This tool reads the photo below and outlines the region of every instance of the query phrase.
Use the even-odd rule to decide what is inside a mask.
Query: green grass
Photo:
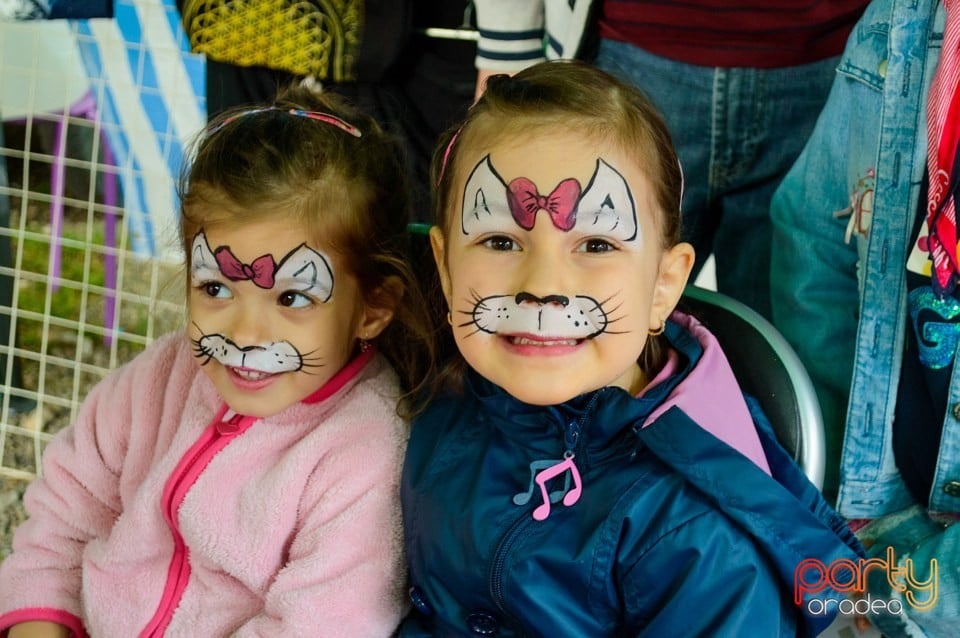
[[[46,282],[29,281],[24,279],[21,283],[16,301],[18,309],[44,314],[46,306],[48,291],[50,296],[50,316],[79,321],[83,305],[83,291],[70,283],[64,283],[56,290],[48,290],[49,286]],[[90,255],[88,272],[86,268],[84,250],[63,246],[61,250],[60,278],[68,282],[84,283],[101,287],[104,283],[104,272],[102,256],[96,253]],[[20,268],[22,272],[37,273],[43,275],[48,273],[51,246],[42,242],[23,240],[23,253]],[[39,322],[25,321],[18,330],[19,346],[32,350],[38,350],[42,340],[42,326]],[[103,321],[101,296],[88,294],[85,320],[89,322],[95,319]],[[68,239],[86,242],[86,236],[66,228],[62,236]],[[94,233],[91,242],[95,245],[103,245],[103,232]]]

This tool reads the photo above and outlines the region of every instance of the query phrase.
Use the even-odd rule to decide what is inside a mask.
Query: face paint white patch
[[[635,203],[630,189],[625,179],[618,171],[601,159],[598,159],[595,172],[579,201],[575,230],[589,234],[602,234],[624,241],[640,240],[638,223]]]
[[[191,249],[191,279],[195,285],[201,282],[220,278],[221,274],[219,266],[216,261],[215,257],[207,242],[205,234],[201,231],[194,236]]]
[[[323,302],[328,302],[333,293],[334,281],[332,269],[329,262],[324,255],[303,244],[283,258],[277,268],[275,276],[278,287],[291,288],[303,293],[312,295]]]
[[[323,302],[328,302],[333,293],[334,279],[330,263],[324,255],[304,244],[290,251],[269,273],[265,273],[270,285],[258,283],[262,288],[290,288],[302,293],[311,295]],[[204,232],[200,231],[194,238],[191,250],[191,277],[194,285],[211,280],[216,280],[224,277],[233,281],[250,279],[254,280],[256,276],[247,276],[242,273],[235,274],[225,273],[216,253],[210,249]],[[225,251],[230,259],[239,263],[238,270],[246,267],[234,257],[227,247],[220,247],[217,251]]]
[[[576,200],[572,213],[567,212],[560,224],[554,219],[554,225],[561,230],[570,230],[569,222],[573,222],[573,230],[588,234],[601,234],[623,241],[640,241],[635,201],[623,175],[602,159],[598,159],[595,171],[587,187],[580,194],[578,189],[568,189]],[[535,186],[525,178],[515,178],[509,187],[496,171],[488,154],[475,166],[466,183],[462,205],[462,230],[465,235],[470,235],[533,227],[539,204],[533,210],[525,210],[524,224],[517,217],[517,212],[510,206],[511,188],[514,184],[529,185],[535,192]],[[540,198],[538,193],[534,200],[543,199],[545,208],[555,193]],[[576,180],[568,178],[560,184],[576,184]],[[517,200],[513,208],[519,210],[519,195],[513,194]]]
[[[221,334],[206,334],[194,343],[197,358],[214,359],[225,366],[271,373],[294,372],[303,368],[303,357],[293,345],[286,341],[275,342],[259,345],[241,347]]]
[[[495,295],[481,299],[475,304],[471,315],[473,324],[481,331],[493,334],[527,335],[545,338],[586,339],[594,337],[605,331],[609,321],[601,303],[589,296],[578,296],[564,301],[536,300],[531,296]]]
[[[470,235],[514,229],[518,227],[511,214],[507,198],[507,186],[492,166],[489,155],[487,155],[475,166],[468,179],[464,191],[462,206],[462,231],[464,235]]]

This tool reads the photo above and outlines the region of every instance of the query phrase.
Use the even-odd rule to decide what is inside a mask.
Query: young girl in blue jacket
[[[813,636],[830,621],[811,600],[843,597],[808,574],[795,602],[794,573],[812,559],[829,568],[841,559],[857,561],[857,542],[772,437],[762,416],[751,411],[716,340],[696,319],[675,310],[694,260],[693,248],[679,241],[680,166],[660,115],[640,93],[600,71],[573,61],[537,64],[511,77],[495,76],[462,125],[444,138],[434,160],[437,221],[430,238],[455,349],[431,405],[414,420],[403,476],[402,495],[413,607],[401,635],[578,636]]]

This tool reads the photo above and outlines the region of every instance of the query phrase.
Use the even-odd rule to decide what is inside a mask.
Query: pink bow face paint
[[[552,222],[559,230],[568,231],[574,226],[576,220],[577,204],[581,191],[579,181],[570,178],[562,180],[549,195],[541,195],[538,191],[536,185],[528,179],[521,177],[511,181],[507,188],[507,200],[513,218],[525,231],[533,228],[538,210],[544,210],[549,215]]]
[[[264,255],[255,259],[249,264],[244,264],[231,253],[229,247],[221,246],[214,253],[215,259],[222,274],[232,281],[250,280],[256,285],[262,288],[272,288],[274,284],[274,273],[276,269],[276,263],[271,255]]]
[[[191,266],[191,275],[194,280],[217,275],[215,271],[232,282],[250,281],[260,288],[269,289],[279,286],[289,285],[304,293],[314,294],[324,302],[329,301],[333,288],[333,274],[328,261],[324,255],[302,244],[289,252],[277,263],[272,255],[265,254],[253,259],[248,265],[232,254],[229,246],[220,246],[212,252],[202,230],[194,239],[192,247]]]
[[[525,402],[540,404],[560,403],[582,393],[612,384],[630,389],[640,371],[636,362],[646,340],[661,250],[655,220],[658,213],[650,182],[632,159],[618,149],[604,148],[599,156],[597,145],[572,133],[557,133],[503,142],[488,149],[465,177],[459,223],[444,244],[447,266],[441,274],[451,311],[454,337],[467,362],[479,372]]]
[[[481,232],[507,222],[504,215],[508,213],[514,222],[524,230],[533,229],[539,212],[544,213],[558,230],[607,233],[625,241],[635,240],[638,229],[636,208],[629,186],[622,175],[602,159],[598,159],[586,189],[581,190],[580,182],[574,178],[564,178],[546,195],[542,195],[533,181],[525,177],[514,178],[507,185],[496,171],[488,154],[472,170],[464,190],[462,231],[466,234]]]
[[[232,230],[218,227],[212,235],[202,230],[193,239],[189,263],[191,280],[189,334],[196,357],[233,410],[241,413],[263,416],[274,413],[308,396],[335,374],[351,356],[357,323],[363,307],[360,293],[351,277],[341,276],[334,287],[334,262],[327,255],[303,242],[304,231],[279,222],[262,222]]]

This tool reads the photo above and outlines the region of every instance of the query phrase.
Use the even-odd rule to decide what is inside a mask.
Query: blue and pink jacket
[[[401,485],[413,610],[402,627],[401,636],[662,636],[814,636],[831,622],[837,603],[826,614],[816,598],[839,600],[844,596],[828,586],[818,592],[801,591],[799,604],[794,598],[794,572],[812,559],[828,566],[856,560],[863,548],[773,437],[768,421],[742,393],[715,338],[692,317],[674,312],[665,333],[674,351],[669,364],[638,398],[617,387],[605,387],[556,406],[538,406],[521,403],[475,373],[468,373],[463,391],[440,398],[414,421]],[[567,468],[548,481],[541,479],[556,467]]]

